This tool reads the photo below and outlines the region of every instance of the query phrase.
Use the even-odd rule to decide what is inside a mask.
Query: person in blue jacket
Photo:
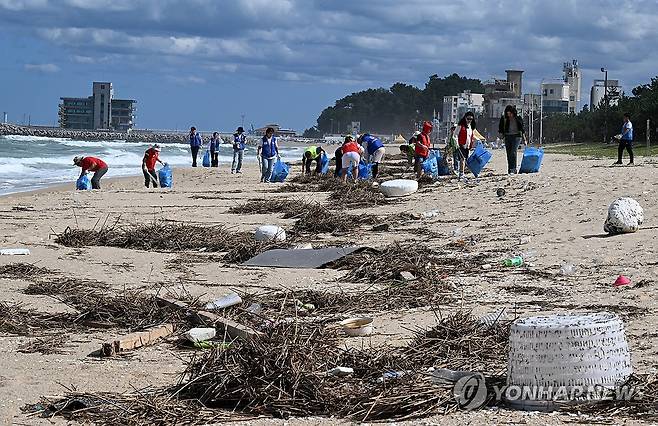
[[[367,133],[360,136],[358,142],[364,147],[366,154],[365,156],[368,163],[373,163],[372,170],[372,175],[373,179],[377,178],[379,170],[379,164],[383,162],[385,151],[384,143],[378,138]]]
[[[246,145],[246,137],[244,134],[244,130],[242,126],[239,126],[233,136],[234,137],[233,144],[233,158],[231,174],[236,173],[240,174],[243,160],[243,156]]]
[[[274,135],[274,130],[272,127],[268,127],[257,150],[257,155],[259,156],[261,163],[261,182],[269,183],[272,175],[273,166],[276,158],[279,158],[277,139]]]
[[[197,159],[198,153],[203,143],[201,136],[197,131],[195,127],[191,127],[189,135],[189,141],[191,149],[192,157],[192,167],[197,167]]]

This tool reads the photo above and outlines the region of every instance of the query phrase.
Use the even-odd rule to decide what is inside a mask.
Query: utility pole
[[[544,79],[542,79],[540,85],[540,126],[539,141],[539,145],[542,146],[543,144],[543,89]]]
[[[650,119],[647,119],[646,124],[646,156],[650,156]]]
[[[607,84],[608,72],[603,66],[600,71],[604,73],[604,143],[609,143],[608,136],[608,92]]]

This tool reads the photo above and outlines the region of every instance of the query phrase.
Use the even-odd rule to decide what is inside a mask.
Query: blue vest
[[[367,143],[367,151],[369,155],[373,155],[374,152],[380,148],[384,146],[384,145],[380,139],[368,134],[367,134],[362,138],[363,142]]]
[[[264,158],[270,158],[274,157],[278,154],[278,150],[276,146],[276,137],[272,136],[271,140],[268,144],[266,136],[262,137],[262,145],[261,156]]]
[[[243,133],[241,134],[236,134],[238,133],[234,134],[234,143],[235,147],[239,150],[244,150],[245,148],[246,137]]]

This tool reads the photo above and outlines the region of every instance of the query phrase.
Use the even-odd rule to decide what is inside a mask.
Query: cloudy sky
[[[300,130],[312,125],[322,109],[346,94],[370,87],[387,86],[399,81],[422,86],[430,74],[447,75],[454,72],[477,78],[503,77],[505,68],[525,69],[524,92],[537,92],[540,79],[561,76],[562,62],[577,58],[584,72],[582,105],[589,102],[589,89],[594,78],[601,78],[600,66],[609,68],[609,78],[620,79],[627,89],[646,82],[658,74],[658,57],[654,52],[658,41],[658,2],[654,0],[469,0],[187,0],[0,0],[0,111],[8,111],[10,120],[18,123],[29,113],[32,123],[51,124],[56,121],[59,96],[89,96],[92,81],[113,81],[116,96],[139,100],[137,124],[141,128],[182,128],[192,125],[205,129],[234,130],[245,113],[245,124],[258,127],[270,121]]]

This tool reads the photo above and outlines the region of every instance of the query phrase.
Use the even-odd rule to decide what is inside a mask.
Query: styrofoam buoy
[[[581,315],[560,314],[520,319],[514,322],[510,331],[509,357],[507,373],[507,385],[528,389],[552,389],[558,393],[561,386],[568,391],[562,398],[575,394],[568,389],[584,388],[600,386],[605,388],[612,389],[626,381],[632,373],[630,354],[625,336],[623,323],[617,315],[609,313],[590,313]],[[559,403],[571,402],[563,399],[553,400],[557,395],[540,394],[543,398],[536,398],[532,400],[528,398],[507,399],[507,403],[515,408],[526,410],[548,410],[557,409]]]
[[[608,215],[604,224],[604,231],[610,234],[632,233],[637,231],[644,220],[643,209],[637,201],[628,197],[621,197],[614,201],[608,208]]]
[[[255,234],[255,239],[258,241],[285,241],[286,237],[285,230],[280,227],[273,225],[264,225],[257,228]]]
[[[413,193],[418,190],[418,183],[416,180],[404,179],[394,179],[382,183],[379,187],[384,196],[389,197],[396,197],[405,196]]]

